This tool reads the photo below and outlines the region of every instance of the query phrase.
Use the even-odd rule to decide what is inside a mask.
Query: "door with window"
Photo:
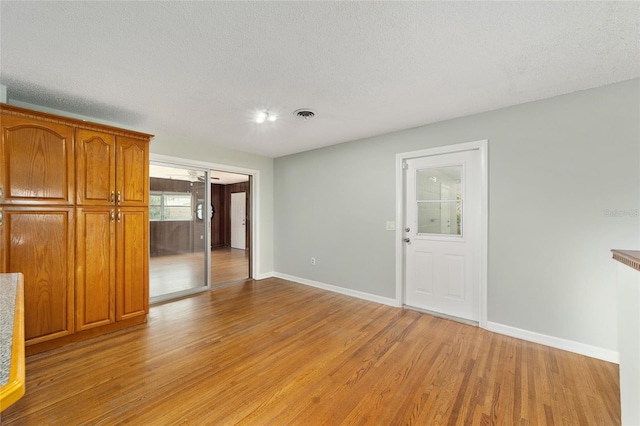
[[[405,164],[405,276],[404,305],[473,321],[479,321],[480,249],[481,238],[480,155],[477,150],[466,151],[408,159]]]

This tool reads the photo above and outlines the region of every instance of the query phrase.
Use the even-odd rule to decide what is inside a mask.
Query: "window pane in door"
[[[425,234],[462,235],[462,165],[446,167],[423,169],[417,171],[416,180],[416,193],[418,221],[418,234]]]
[[[443,201],[441,202],[418,202],[418,234],[433,234],[456,235],[461,235],[461,223],[462,201]]]
[[[449,167],[424,169],[417,171],[416,188],[417,186],[417,201],[438,200],[455,200],[460,199],[461,191],[462,166],[453,166]]]

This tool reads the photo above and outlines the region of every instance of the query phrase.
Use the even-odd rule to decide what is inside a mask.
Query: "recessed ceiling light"
[[[266,111],[260,111],[256,114],[255,121],[257,123],[263,123],[266,121],[273,122],[277,120],[277,115],[265,110]]]

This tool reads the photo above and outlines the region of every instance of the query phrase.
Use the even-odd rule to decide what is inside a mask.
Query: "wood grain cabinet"
[[[74,341],[144,322],[148,311],[148,168],[150,135],[52,115],[0,104],[0,125],[2,133],[0,158],[0,272],[23,272],[25,285],[25,314],[27,355]]]
[[[84,330],[138,317],[145,317],[148,311],[148,170],[149,158],[148,141],[94,130],[78,129],[76,133],[77,231],[76,255],[78,264],[76,278],[77,300],[76,321],[78,328]]]
[[[2,209],[2,243],[0,247],[0,254],[2,261],[2,272],[22,272],[24,276],[25,330],[25,340],[31,345],[71,335],[74,331],[74,301],[73,297],[74,271],[74,209],[70,207],[31,207],[10,205]]]

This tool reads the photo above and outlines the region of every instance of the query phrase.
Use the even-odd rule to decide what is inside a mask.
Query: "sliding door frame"
[[[206,176],[209,178],[211,170],[248,175],[250,183],[250,206],[249,210],[250,230],[249,275],[250,280],[259,270],[260,258],[259,233],[260,219],[260,206],[259,199],[260,177],[259,170],[221,164],[207,162],[151,153],[150,156],[150,162],[157,165],[190,168],[202,170],[206,170]],[[207,256],[206,263],[207,273],[210,273],[211,227],[211,220],[206,220],[206,236]],[[205,185],[208,200],[211,200],[211,185]],[[207,286],[202,289],[198,289],[198,291],[205,291],[211,289],[209,277],[206,281]],[[210,207],[211,201],[207,205],[208,218],[210,218]],[[154,302],[161,301],[154,298]]]

